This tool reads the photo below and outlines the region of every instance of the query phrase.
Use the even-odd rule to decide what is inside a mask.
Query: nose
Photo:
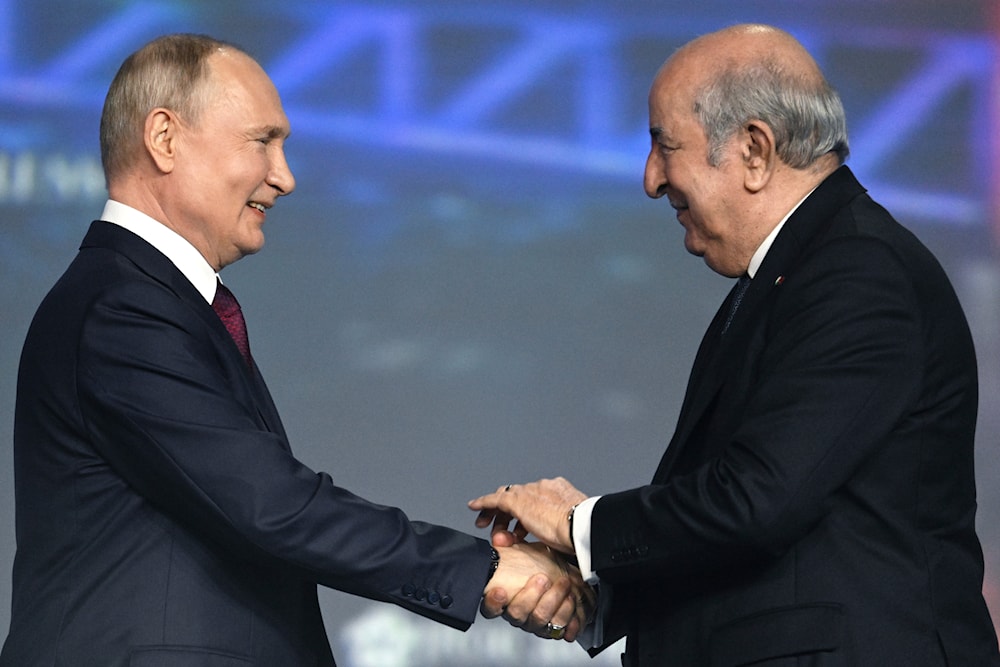
[[[290,194],[294,190],[296,185],[294,176],[288,164],[284,153],[283,148],[277,147],[272,157],[271,164],[267,179],[267,183],[279,191],[279,196]]]
[[[644,176],[644,190],[648,197],[657,199],[663,196],[666,186],[666,180],[664,167],[662,158],[655,146],[650,151],[646,162]]]

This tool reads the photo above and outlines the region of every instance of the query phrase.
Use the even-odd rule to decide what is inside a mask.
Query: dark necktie
[[[236,345],[248,366],[252,366],[248,338],[245,321],[239,304],[232,292],[219,281],[212,306],[220,318]]]
[[[742,300],[745,293],[750,284],[751,279],[747,274],[743,274],[738,280],[730,305],[728,315],[722,331],[722,335],[726,333]]]

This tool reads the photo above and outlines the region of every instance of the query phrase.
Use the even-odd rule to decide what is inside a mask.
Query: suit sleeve
[[[748,341],[751,372],[742,405],[735,405],[734,429],[717,456],[669,482],[604,496],[595,507],[592,525],[593,566],[603,580],[619,584],[664,576],[676,576],[776,557],[786,551],[824,517],[834,496],[878,450],[914,404],[922,379],[921,321],[914,288],[893,249],[879,241],[851,236],[827,243],[784,281],[755,341]],[[696,448],[704,444],[692,440],[685,447]]]
[[[401,510],[371,503],[334,484],[328,474],[314,472],[293,457],[282,437],[264,426],[239,367],[227,359],[226,347],[204,312],[157,284],[132,280],[107,289],[89,309],[78,356],[77,387],[81,412],[95,447],[130,487],[185,528],[200,534],[234,556],[261,560],[298,571],[303,578],[376,600],[388,601],[452,626],[465,629],[474,620],[489,569],[489,543],[450,529],[409,520]],[[413,586],[441,592],[432,605],[414,593]]]

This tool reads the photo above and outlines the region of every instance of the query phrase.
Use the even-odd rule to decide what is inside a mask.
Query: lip
[[[262,202],[250,200],[252,201],[247,202],[247,206],[253,210],[257,211],[261,216],[266,216],[267,211],[271,206]]]

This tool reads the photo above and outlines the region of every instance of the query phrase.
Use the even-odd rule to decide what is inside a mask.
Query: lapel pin
[[[773,285],[778,286],[782,285],[785,280],[785,276],[778,276],[775,281]]]

